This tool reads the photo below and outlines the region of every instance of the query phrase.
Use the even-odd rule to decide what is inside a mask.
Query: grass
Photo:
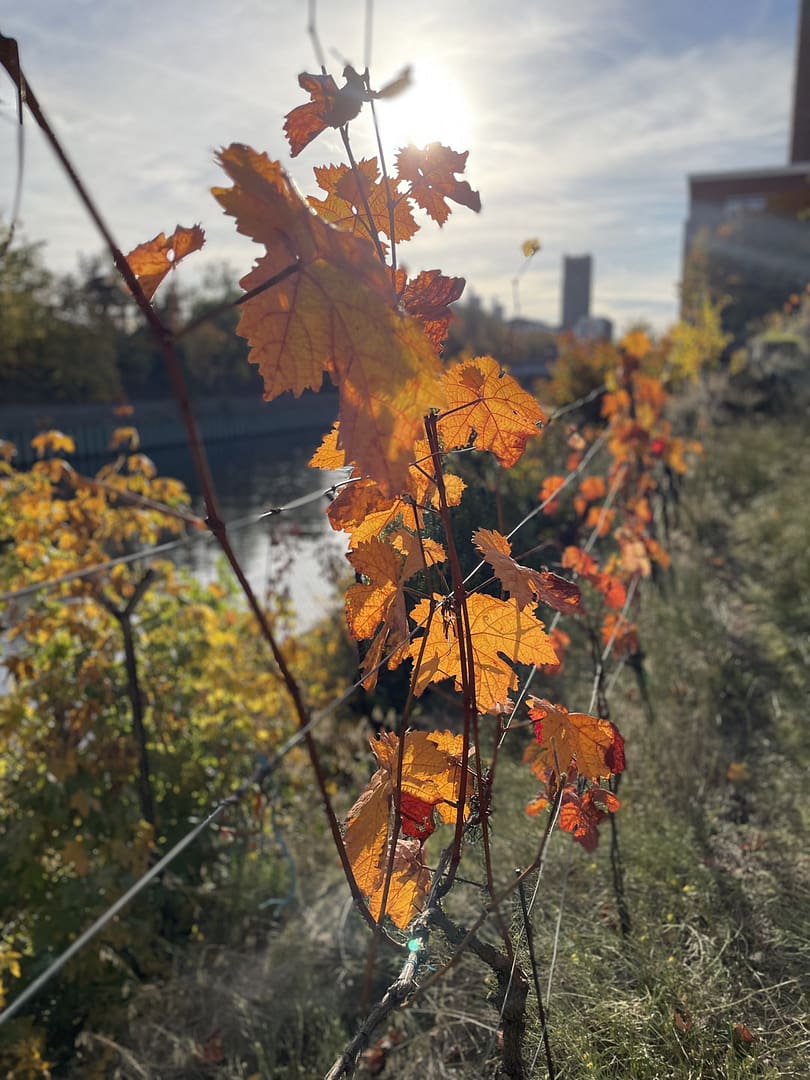
[[[611,879],[608,832],[593,856],[572,845],[569,836],[557,835],[535,908],[534,940],[543,994],[556,945],[557,953],[548,1008],[551,1045],[559,1080],[591,1077],[642,1080],[791,1079],[805,1074],[810,1045],[807,981],[810,970],[810,858],[808,854],[806,667],[810,629],[810,566],[806,460],[810,460],[810,443],[802,417],[735,422],[708,435],[703,465],[685,490],[670,544],[675,556],[672,574],[645,596],[641,629],[647,681],[655,719],[648,721],[631,671],[623,671],[611,696],[612,714],[628,741],[628,769],[621,788],[622,808],[617,819],[632,926],[628,939],[621,937]],[[404,1078],[497,1076],[492,1036],[473,1066],[447,1056],[441,992],[436,994],[432,1024],[416,1038],[424,1047],[415,1061],[407,1046],[391,1057],[390,1075]],[[533,828],[521,813],[528,791],[524,768],[516,762],[502,764],[494,837],[502,864],[525,865]],[[460,999],[470,1016],[496,1029],[499,1013],[487,1000],[486,971],[470,962],[446,990],[449,1013],[457,1013]],[[589,682],[588,670],[570,668],[560,697],[576,702]],[[541,1039],[533,993],[526,1044],[530,1061]],[[530,1075],[547,1076],[542,1051]]]
[[[744,1080],[790,1080],[805,1074],[810,1048],[807,976],[810,971],[810,809],[807,798],[806,666],[810,655],[810,557],[807,488],[810,441],[801,415],[729,421],[705,435],[706,452],[696,476],[685,486],[670,539],[673,571],[644,594],[640,631],[654,718],[648,718],[633,672],[623,669],[611,694],[612,715],[627,740],[628,760],[617,821],[632,932],[621,935],[612,883],[607,826],[597,851],[589,855],[562,833],[554,836],[533,916],[535,950],[543,994],[552,973],[547,1003],[551,1046],[559,1080]],[[106,1064],[95,1075],[149,1078],[256,1080],[323,1075],[364,1015],[366,931],[343,907],[345,893],[327,839],[307,826],[305,802],[288,838],[299,865],[300,895],[298,906],[254,946],[201,949],[179,959],[174,981],[145,991],[130,1006],[130,1029],[119,1045],[102,1047]],[[498,1076],[498,1016],[493,975],[471,955],[466,955],[444,978],[387,1023],[400,1040],[387,1055],[384,1076],[404,1080]],[[534,783],[516,754],[501,761],[492,834],[498,862],[506,874],[531,860],[542,824],[522,813]],[[571,662],[558,698],[583,708],[590,694],[590,673]],[[480,908],[480,893],[470,885],[455,889],[447,904],[463,920]],[[527,1061],[541,1040],[533,990],[527,1001]],[[482,877],[480,845],[466,853],[461,874],[473,881]],[[376,1000],[396,966],[384,955],[368,1000]],[[441,967],[450,952],[434,934],[430,966]],[[362,735],[353,729],[346,744],[365,762]],[[521,922],[516,900],[505,914],[515,929]],[[542,1051],[529,1075],[547,1076]],[[530,970],[524,945],[520,962]]]

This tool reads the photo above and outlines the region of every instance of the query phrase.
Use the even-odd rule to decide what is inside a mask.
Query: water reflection
[[[332,531],[325,513],[326,496],[258,523],[244,524],[244,520],[328,487],[345,474],[308,468],[307,463],[322,436],[318,430],[225,441],[208,445],[207,452],[223,520],[240,523],[230,534],[233,546],[255,592],[262,598],[268,589],[288,588],[300,628],[313,624],[323,611],[337,602],[332,569],[336,563],[345,567],[346,537]],[[194,510],[204,516],[204,507],[189,452],[184,448],[168,448],[151,453],[160,474],[180,479],[192,494]],[[206,539],[179,549],[175,562],[190,569],[199,580],[206,582],[214,579],[223,560],[215,541]]]

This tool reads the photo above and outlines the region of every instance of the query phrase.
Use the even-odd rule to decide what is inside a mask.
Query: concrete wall
[[[109,448],[111,434],[116,427],[133,426],[137,428],[141,439],[140,449],[147,454],[156,449],[184,445],[187,438],[174,400],[133,402],[134,413],[130,416],[116,416],[110,405],[56,405],[0,406],[0,438],[11,440],[17,447],[16,464],[26,466],[35,458],[29,442],[39,431],[55,428],[71,436],[76,444],[75,458],[106,454]],[[208,398],[193,402],[195,416],[205,442],[318,428],[325,433],[337,417],[337,394],[326,392],[318,395],[308,394],[296,400],[289,394],[268,403],[259,399],[236,397]]]

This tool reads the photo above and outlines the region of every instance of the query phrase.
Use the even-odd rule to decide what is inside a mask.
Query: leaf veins
[[[543,780],[545,769],[565,772],[574,760],[578,774],[589,780],[596,781],[624,770],[624,742],[613,722],[580,713],[570,713],[563,705],[556,705],[546,700],[530,697],[527,701],[530,717],[534,722],[537,744],[527,747],[524,758],[536,775]]]
[[[530,437],[539,435],[539,428],[545,418],[535,398],[520,387],[514,378],[502,372],[500,366],[493,358],[485,356],[463,361],[447,370],[443,378],[449,408],[439,419],[437,426],[446,450],[467,446],[472,438],[477,449],[490,450],[504,467],[509,468],[519,460]]]
[[[557,656],[542,623],[526,611],[522,611],[513,603],[480,594],[471,594],[466,601],[469,616],[475,676],[477,711],[484,713],[507,700],[510,691],[518,686],[517,676],[511,664],[519,663],[536,664],[557,663]],[[413,690],[419,697],[430,683],[451,677],[455,679],[456,690],[461,690],[461,663],[455,621],[434,617],[427,633],[427,643],[418,638],[412,641],[408,651],[415,662],[422,652],[422,661],[414,673]],[[411,618],[419,624],[427,622],[431,602],[424,598],[411,612]],[[441,602],[442,597],[434,596],[434,601]]]
[[[406,488],[413,444],[420,432],[426,411],[444,405],[436,350],[416,320],[400,313],[386,268],[376,259],[370,246],[350,234],[328,225],[306,205],[279,164],[245,146],[235,143],[217,156],[235,186],[213,192],[227,213],[236,218],[238,230],[265,245],[267,251],[241,283],[246,290],[257,288],[293,265],[296,272],[242,304],[239,331],[251,343],[250,361],[260,366],[267,401],[288,390],[299,396],[305,388],[319,389],[326,372],[340,392],[340,445],[362,475],[372,476],[386,495],[393,496]]]

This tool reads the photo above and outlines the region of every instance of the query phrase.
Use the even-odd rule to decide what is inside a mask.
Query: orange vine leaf
[[[566,478],[562,476],[554,475],[545,478],[538,496],[541,503],[544,504],[544,513],[551,515],[555,513],[559,507],[559,500],[554,497],[565,485]]]
[[[379,535],[385,528],[402,520],[409,528],[424,526],[422,508],[436,505],[438,498],[427,441],[417,438],[412,449],[416,463],[410,467],[405,493],[409,498],[398,496],[388,497],[372,479],[364,478],[344,488],[330,504],[327,512],[333,529],[349,532],[351,548]],[[338,423],[325,438],[309,463],[322,468],[340,468],[346,463],[345,452],[338,448],[339,428]],[[449,474],[445,478],[445,492],[448,505],[455,506],[460,502],[465,486],[460,477]],[[416,505],[416,518],[412,505]]]
[[[306,146],[329,126],[336,128],[343,126],[358,115],[366,98],[363,80],[353,68],[349,66],[344,71],[345,85],[339,89],[331,75],[302,73],[298,77],[299,86],[310,94],[310,101],[291,110],[285,117],[284,130],[290,144],[292,158],[296,157]]]
[[[404,562],[402,555],[386,541],[376,538],[357,546],[347,557],[355,570],[369,579],[369,584],[354,584],[346,592],[346,613],[349,630],[355,638],[364,639],[371,637],[380,623],[393,618],[407,636],[407,618],[401,586],[401,580]]]
[[[624,742],[615,725],[610,721],[579,713],[570,713],[563,705],[556,705],[546,700],[530,697],[527,701],[530,717],[534,722],[537,743],[527,748],[523,758],[542,780],[545,770],[566,770],[573,760],[579,775],[594,781],[625,770]]]
[[[592,556],[579,547],[571,545],[564,549],[561,561],[563,567],[571,569],[577,574],[588,580],[598,577],[599,573],[598,565]]]
[[[325,436],[308,463],[309,467],[331,470],[342,469],[346,464],[345,451],[338,446],[339,425],[335,423],[329,433]]]
[[[451,211],[447,198],[478,213],[481,207],[480,195],[470,187],[469,183],[458,179],[455,174],[465,172],[468,151],[461,153],[444,146],[436,141],[421,149],[411,145],[401,150],[396,158],[397,180],[409,183],[408,193],[421,208],[441,226],[447,219]]]
[[[640,652],[640,645],[635,624],[623,618],[619,613],[607,612],[603,619],[601,631],[602,641],[606,648],[610,642],[613,652],[618,656],[635,654]]]
[[[434,811],[443,823],[455,820],[460,784],[463,737],[445,732],[408,732],[404,737],[400,810],[405,839],[397,838],[386,913],[403,930],[423,906],[430,878],[423,861],[422,845],[435,828]],[[370,911],[379,918],[390,850],[390,834],[401,743],[395,734],[383,732],[378,740],[370,740],[379,767],[347,816],[344,843],[358,886],[369,899]]]
[[[367,691],[373,689],[377,680],[377,669],[386,645],[391,653],[388,662],[389,669],[393,669],[404,659],[409,637],[408,621],[403,590],[406,558],[390,544],[377,537],[361,544],[346,556],[355,570],[368,578],[368,584],[358,583],[347,589],[345,605],[347,623],[350,633],[357,639],[374,639],[363,660],[361,668],[365,676],[363,683]]]
[[[518,687],[517,676],[511,664],[520,663],[535,664],[556,663],[557,657],[550,639],[541,622],[528,612],[520,610],[515,603],[480,594],[471,594],[466,600],[471,632],[477,707],[482,714],[506,701],[510,691]],[[434,617],[428,631],[421,664],[414,672],[413,692],[419,697],[430,683],[453,677],[457,690],[461,690],[461,666],[455,620],[442,614]],[[424,599],[411,611],[411,618],[418,623],[426,622],[430,611],[430,601]],[[411,657],[416,661],[422,651],[423,641],[415,638],[409,648]],[[441,603],[442,597],[434,596],[434,600]]]
[[[200,226],[182,227],[178,225],[173,233],[168,237],[162,232],[152,239],[135,247],[126,257],[132,271],[138,279],[141,288],[148,301],[152,298],[157,289],[167,275],[185,256],[201,249],[205,241],[204,231]]]
[[[479,529],[473,535],[473,542],[484,558],[490,565],[505,589],[521,608],[543,602],[562,613],[573,613],[581,610],[581,594],[577,585],[549,571],[540,571],[520,565],[511,556],[511,546],[507,538],[495,530]]]
[[[352,565],[358,566],[356,555],[360,556],[362,566],[366,565],[366,551],[377,544],[387,547],[399,558],[399,576],[395,578],[370,578],[369,585],[357,584],[348,590],[346,600],[347,623],[355,638],[374,637],[359,667],[364,677],[361,685],[369,692],[376,686],[378,671],[385,652],[387,668],[392,671],[406,658],[409,635],[403,588],[406,581],[426,565],[431,566],[444,561],[447,555],[441,545],[429,538],[423,538],[421,544],[416,536],[404,529],[390,531],[387,544],[375,538],[361,545],[347,556]],[[393,559],[384,558],[380,562],[393,568]],[[371,626],[375,614],[379,614],[380,622]]]
[[[397,839],[385,912],[399,929],[405,929],[415,916],[423,910],[431,879],[430,870],[425,866],[422,844],[418,838],[401,838]],[[369,909],[375,920],[382,916],[382,902],[385,889],[384,873],[381,873],[376,889],[369,896]],[[388,866],[389,848],[387,844],[380,859],[383,870]]]
[[[604,497],[606,493],[606,486],[603,477],[593,476],[584,478],[579,485],[579,492],[574,499],[574,509],[578,515],[583,515],[588,508],[588,504],[596,501]]]
[[[467,446],[474,437],[475,448],[491,451],[503,466],[509,468],[519,460],[530,437],[537,436],[545,418],[535,398],[520,387],[516,380],[504,372],[493,358],[486,356],[462,361],[446,371],[443,382],[447,397],[448,411],[439,417],[438,429],[446,450]]]
[[[213,191],[226,212],[236,218],[238,230],[266,246],[267,252],[240,283],[247,291],[256,288],[294,265],[296,272],[242,304],[239,331],[251,343],[250,361],[258,365],[264,380],[264,396],[267,401],[290,389],[298,397],[306,388],[320,389],[325,372],[339,388],[341,425],[338,444],[362,474],[373,477],[386,495],[393,496],[406,488],[413,444],[420,433],[425,412],[444,403],[437,352],[416,319],[400,313],[387,270],[376,258],[371,246],[346,232],[330,226],[306,205],[279,164],[245,146],[234,143],[217,156],[235,186]]]
[[[364,79],[350,64],[343,70],[344,86],[339,89],[331,75],[302,73],[298,77],[299,86],[310,94],[310,101],[291,110],[285,118],[284,130],[290,144],[292,157],[296,156],[327,127],[339,128],[353,120],[359,113],[364,102],[380,98],[390,98],[400,93],[410,85],[411,75],[409,66],[379,91],[369,90]]]

